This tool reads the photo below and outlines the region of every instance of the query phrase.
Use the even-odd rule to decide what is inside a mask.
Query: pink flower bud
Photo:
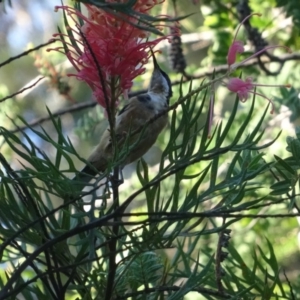
[[[227,59],[228,66],[229,66],[235,63],[236,59],[237,53],[243,53],[244,51],[244,46],[242,42],[240,41],[234,41],[230,47],[228,52]]]
[[[247,20],[252,16],[255,15],[261,16],[262,15],[258,13],[254,13],[252,14],[251,14],[245,18],[244,19],[239,25],[237,29],[232,43],[230,47],[228,52],[227,59],[228,66],[230,66],[235,63],[236,59],[237,53],[243,53],[244,51],[244,46],[243,42],[239,41],[236,40],[238,32],[239,32],[240,28],[244,23]]]

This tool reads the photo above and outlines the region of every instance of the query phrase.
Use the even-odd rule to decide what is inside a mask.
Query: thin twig
[[[20,54],[16,56],[12,57],[1,63],[0,64],[0,68],[7,64],[24,56],[25,56],[34,51],[36,51],[57,41],[56,39],[50,39],[48,42],[41,44],[40,45],[23,52]]]
[[[216,256],[215,254],[216,260],[215,266],[216,282],[218,290],[219,293],[224,294],[224,287],[222,282],[222,278],[225,274],[225,272],[221,265],[221,264],[226,258],[228,256],[228,252],[223,251],[223,248],[227,248],[228,246],[228,242],[230,238],[230,234],[231,230],[227,228],[225,228],[219,232],[219,236],[217,245]],[[223,222],[222,226],[224,227],[226,224],[226,218],[223,218]]]
[[[150,219],[157,222],[159,220],[164,220],[162,221],[180,218],[184,219],[204,217],[210,218],[212,217],[235,218],[263,218],[261,219],[270,218],[290,218],[299,217],[300,213],[275,214],[263,214],[259,215],[255,214],[246,214],[232,213],[231,210],[221,211],[210,211],[197,213],[181,212],[157,212],[149,213],[145,212],[135,213],[124,213],[120,214],[120,217],[143,217],[148,216],[157,217],[157,219]],[[129,224],[131,225],[140,223],[132,222],[128,222],[123,224]],[[145,221],[150,221],[146,219]],[[110,224],[112,223],[107,223]]]
[[[117,268],[116,257],[117,251],[117,247],[118,239],[116,238],[119,234],[119,227],[122,221],[116,216],[114,218],[114,223],[118,223],[112,227],[112,232],[113,236],[109,237],[111,239],[108,244],[109,252],[109,261],[107,279],[106,289],[105,296],[105,300],[110,300],[112,297],[114,289],[115,276]],[[120,184],[119,179],[119,175],[120,171],[119,167],[115,167],[111,181],[112,186],[113,198],[113,202],[114,210],[117,210],[119,206],[119,186]],[[120,224],[118,224],[119,220],[120,220]]]
[[[141,295],[145,295],[153,293],[163,292],[178,291],[184,288],[185,287],[173,286],[161,286],[157,287],[149,288],[131,293],[127,293],[122,296],[117,296],[119,297],[115,298],[116,300],[127,299],[132,297],[134,300],[137,296]],[[222,294],[219,292],[211,289],[199,287],[195,288],[189,289],[189,291],[194,291],[199,293],[200,294],[213,296],[217,297],[221,299],[229,299],[233,298],[230,295],[226,294]]]
[[[0,98],[0,103],[5,101],[6,100],[10,99],[18,95],[19,94],[20,94],[27,90],[32,88],[38,84],[41,80],[45,78],[46,77],[41,77],[37,79],[32,85],[28,86],[25,87],[17,92],[5,97],[1,99]]]
[[[97,105],[97,102],[95,101],[87,101],[87,102],[75,104],[68,108],[59,110],[51,115],[51,117],[48,116],[39,118],[35,120],[30,123],[29,124],[30,127],[34,127],[40,125],[45,122],[49,121],[52,117],[58,117],[65,114],[70,113],[71,113],[89,108]],[[20,126],[10,131],[10,133],[16,133],[29,127],[26,125],[24,126]]]
[[[221,254],[222,250],[221,241],[223,236],[223,232],[222,230],[219,234],[216,252],[215,259],[215,269],[216,283],[218,290],[219,293],[223,294],[224,290],[224,288],[222,282],[223,270],[221,264]],[[224,217],[223,221],[223,225],[224,225],[225,219]]]

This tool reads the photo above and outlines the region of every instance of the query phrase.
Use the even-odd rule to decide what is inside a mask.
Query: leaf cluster
[[[219,289],[215,280],[215,268],[214,249],[220,232],[240,220],[235,214],[271,204],[257,191],[264,188],[259,178],[269,171],[271,165],[263,160],[262,150],[273,143],[260,143],[265,132],[260,130],[268,108],[262,114],[250,134],[246,130],[252,122],[255,106],[254,98],[246,117],[237,128],[235,124],[238,113],[239,102],[237,98],[228,121],[217,125],[209,139],[206,104],[207,88],[193,90],[190,84],[188,96],[171,115],[169,140],[163,153],[158,173],[154,175],[143,160],[138,164],[137,173],[141,186],[126,196],[118,191],[118,202],[108,203],[109,198],[116,195],[114,182],[111,192],[104,174],[99,175],[89,192],[79,192],[74,182],[67,175],[77,171],[72,160],[76,157],[85,162],[76,151],[70,140],[64,137],[60,120],[50,117],[58,137],[54,139],[44,130],[35,130],[22,120],[31,132],[22,132],[21,137],[2,127],[1,134],[7,145],[27,164],[19,171],[13,170],[2,154],[1,191],[0,231],[2,242],[0,250],[2,263],[10,263],[11,269],[1,281],[0,300],[21,295],[31,298],[30,293],[55,298],[75,293],[78,297],[88,299],[125,299],[129,297],[136,299],[156,299],[167,296],[171,299],[180,299],[191,291],[204,295],[208,300],[212,297],[229,298],[244,295],[256,295],[266,289],[255,266],[251,276],[253,283],[238,281],[235,274],[240,258],[234,250],[229,251],[230,259],[224,282],[224,290]],[[32,142],[32,135],[36,135],[54,150],[54,159],[51,159]],[[143,201],[147,208],[145,212],[135,212],[127,209],[138,199]],[[276,275],[267,277],[272,287],[267,292],[273,295],[278,282],[278,268]],[[118,164],[121,158],[117,157],[112,163],[112,170]],[[234,131],[233,140],[227,140],[230,131]],[[225,163],[229,166],[220,174],[220,168]],[[181,87],[177,98],[181,99],[184,95]],[[100,188],[103,194],[99,197],[94,192]],[[84,200],[85,195],[90,195],[91,201]],[[29,280],[25,281],[25,274],[29,274]],[[274,262],[265,260],[267,265]],[[96,200],[102,204],[97,207]],[[223,223],[217,221],[221,216]]]
[[[214,126],[214,132],[209,137],[208,102],[211,95],[210,85],[196,82],[189,84],[180,83],[176,94],[177,100],[169,113],[170,124],[163,136],[165,147],[158,167],[150,168],[142,158],[139,162],[136,171],[137,182],[124,191],[118,180],[118,166],[132,148],[128,143],[117,154],[105,174],[99,174],[89,185],[89,190],[80,191],[79,183],[69,178],[78,172],[75,160],[87,164],[86,155],[82,158],[66,134],[61,121],[48,111],[55,137],[45,129],[31,127],[22,117],[18,120],[27,128],[19,134],[11,132],[6,127],[0,127],[0,132],[5,144],[20,162],[21,170],[9,162],[5,154],[0,154],[0,205],[0,260],[4,267],[0,273],[0,299],[69,299],[180,299],[194,295],[207,299],[292,299],[300,295],[300,287],[282,278],[281,266],[275,254],[275,244],[270,236],[250,251],[246,240],[251,233],[264,234],[261,227],[250,230],[250,222],[264,216],[272,227],[271,215],[262,212],[278,212],[281,207],[299,211],[296,200],[299,193],[298,171],[300,164],[300,154],[299,135],[287,140],[288,158],[277,155],[268,162],[264,155],[279,135],[269,136],[264,128],[268,107],[260,111],[258,102],[254,98],[246,109],[236,99],[227,119]],[[132,0],[124,3],[107,3],[103,1],[80,1],[93,4],[112,13],[123,13],[142,20],[138,25],[147,27],[160,20],[136,14],[132,9],[136,1]],[[215,13],[221,11],[216,28],[230,24],[226,8],[220,1],[204,1],[209,4],[216,4]],[[298,108],[295,98],[295,89],[289,95],[283,94]],[[228,44],[231,36],[227,33],[220,33],[219,38]],[[232,229],[231,240],[224,241],[224,233]],[[41,149],[34,141],[38,138],[43,141],[45,149]],[[242,239],[238,239],[238,232],[245,230]],[[144,128],[137,133],[143,139]],[[225,1],[226,6],[237,2]],[[228,49],[220,44],[220,49]],[[219,59],[226,59],[223,54]]]

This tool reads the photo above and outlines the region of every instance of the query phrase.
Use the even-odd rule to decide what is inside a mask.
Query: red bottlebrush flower
[[[68,6],[58,6],[57,9],[62,9],[72,18],[75,23],[75,28],[69,28],[73,31],[73,35],[79,39],[69,44],[65,43],[65,35],[58,34],[61,38],[62,42],[67,45],[69,51],[66,54],[78,73],[69,75],[75,76],[80,80],[85,81],[92,89],[95,97],[99,104],[105,108],[111,105],[112,100],[116,106],[119,97],[122,93],[126,96],[133,83],[133,79],[144,72],[144,65],[149,59],[148,49],[167,37],[161,37],[152,41],[145,41],[149,33],[131,24],[139,24],[139,19],[120,14],[111,14],[92,5],[86,5],[88,12],[88,16],[83,15],[81,12]],[[154,5],[164,2],[155,0],[137,0],[133,8],[137,12],[146,14]],[[77,18],[80,18],[84,23],[83,27],[78,23]],[[54,49],[63,52],[63,47]],[[77,47],[73,46],[76,41]]]
[[[244,102],[248,100],[249,94],[253,94],[258,95],[266,99],[270,102],[272,106],[271,110],[271,114],[275,113],[274,112],[274,102],[269,98],[262,94],[255,91],[254,92],[254,88],[258,86],[273,87],[290,87],[290,85],[289,84],[285,85],[265,85],[261,84],[253,83],[252,78],[248,77],[245,81],[239,78],[230,78],[228,83],[227,84],[227,88],[232,92],[236,93],[241,101]]]

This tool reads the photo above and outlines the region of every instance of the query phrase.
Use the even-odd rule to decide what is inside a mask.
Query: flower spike
[[[144,66],[148,61],[149,55],[148,49],[156,45],[162,40],[168,39],[168,35],[150,41],[148,40],[149,32],[137,26],[140,21],[138,17],[133,17],[121,14],[113,14],[92,5],[85,4],[88,13],[84,14],[74,8],[67,6],[55,6],[56,10],[62,9],[69,18],[74,22],[75,26],[71,27],[67,26],[67,34],[60,33],[56,34],[64,45],[62,47],[48,50],[55,50],[64,53],[75,68],[76,73],[68,76],[74,76],[78,79],[87,83],[93,91],[93,95],[97,101],[102,107],[107,108],[112,105],[114,107],[118,105],[120,95],[122,94],[126,96],[133,83],[134,78],[143,73],[145,69]],[[138,13],[148,14],[150,9],[156,5],[162,3],[164,0],[136,0],[133,9]],[[78,21],[79,18],[82,22]]]

